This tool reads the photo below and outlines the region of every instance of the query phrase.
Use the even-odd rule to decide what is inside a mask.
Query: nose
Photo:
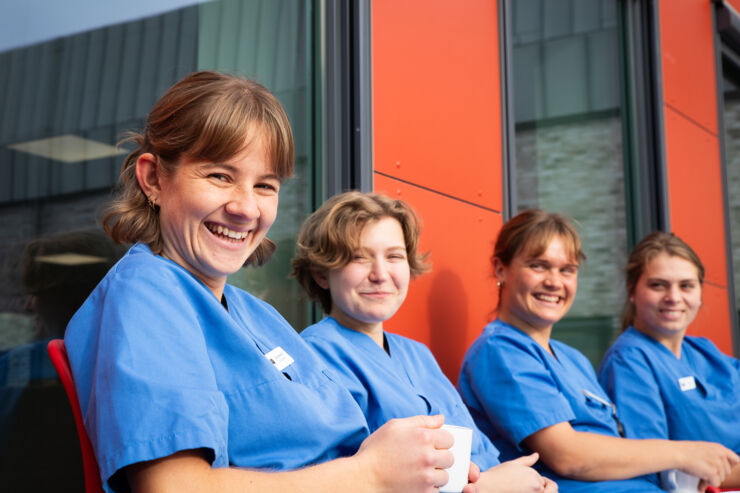
[[[388,271],[384,261],[376,259],[372,262],[370,270],[368,277],[372,282],[381,282],[385,281],[388,277]]]
[[[671,285],[667,290],[665,294],[665,300],[671,302],[675,302],[679,300],[680,299],[680,295],[679,286],[675,285]]]
[[[260,217],[260,208],[259,210],[257,199],[253,193],[239,190],[233,192],[226,202],[225,209],[228,214],[246,219],[254,219]]]
[[[559,271],[555,269],[551,269],[547,271],[547,272],[544,278],[544,283],[545,287],[551,288],[555,289],[560,287],[562,285],[562,281],[560,277]]]

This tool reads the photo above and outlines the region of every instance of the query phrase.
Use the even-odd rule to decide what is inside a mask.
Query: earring
[[[502,282],[501,281],[497,281],[497,287],[500,288],[501,288],[502,284]]]
[[[156,210],[156,199],[154,199],[151,197],[147,197],[147,201],[149,206],[152,210]]]

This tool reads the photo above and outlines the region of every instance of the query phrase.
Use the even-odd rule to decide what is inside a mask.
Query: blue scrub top
[[[556,340],[549,341],[555,357],[522,331],[497,319],[489,324],[468,350],[464,358],[458,383],[458,389],[480,429],[489,436],[501,453],[502,460],[509,460],[532,452],[522,443],[525,438],[542,429],[567,420],[575,430],[619,437],[609,398],[600,386],[590,362],[578,351]],[[556,474],[540,461],[535,466],[540,472],[556,481],[561,492],[640,492],[659,491],[657,474],[621,481],[584,482],[564,478]]]
[[[100,465],[102,480],[107,491],[127,491],[124,474],[114,474],[129,464],[167,456],[184,449],[206,449],[214,467],[233,466],[279,470],[296,468],[354,453],[369,433],[365,418],[349,392],[332,377],[325,364],[270,305],[230,285],[224,290],[228,311],[206,286],[180,265],[153,254],[145,245],[137,244],[112,268],[69,323],[65,339],[85,423]],[[278,368],[265,355],[279,346],[293,361],[283,357],[285,368]]]
[[[342,326],[333,317],[328,317],[304,330],[301,335],[324,359],[327,364],[338,373],[344,386],[348,388],[366,416],[371,431],[375,430],[391,419],[422,415],[445,415],[445,423],[468,427],[474,429],[471,457],[482,471],[499,464],[498,451],[486,436],[479,431],[455,388],[442,371],[432,354],[426,346],[414,340],[392,333],[384,332],[389,350],[389,354],[366,334]]]
[[[662,343],[630,326],[607,352],[599,369],[600,382],[617,405],[627,436],[633,438],[658,438],[680,440],[701,440],[717,442],[740,454],[740,360],[722,354],[711,341],[705,338],[685,336],[682,343],[680,360]]]

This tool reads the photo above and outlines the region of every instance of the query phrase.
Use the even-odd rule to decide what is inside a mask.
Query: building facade
[[[300,0],[132,1],[116,8],[88,0],[7,0],[0,8],[0,270],[0,472],[10,490],[81,490],[81,469],[71,414],[45,357],[43,341],[61,336],[69,316],[123,251],[100,234],[100,216],[115,184],[128,145],[116,146],[128,130],[140,128],[152,104],[170,85],[189,72],[209,68],[256,78],[276,94],[288,111],[296,137],[296,177],[281,188],[279,216],[269,235],[279,246],[275,259],[262,268],[244,270],[230,281],[273,303],[298,330],[322,316],[287,275],[299,224],[323,199],[346,189],[373,190],[408,201],[423,219],[421,249],[428,252],[433,270],[412,282],[406,302],[386,328],[427,343],[454,382],[464,352],[492,317],[498,300],[489,262],[497,232],[505,220],[528,206],[566,213],[578,222],[588,259],[581,269],[578,295],[569,316],[554,328],[554,336],[582,350],[596,366],[617,332],[624,293],[622,270],[630,247],[655,228],[673,231],[697,250],[707,269],[701,310],[689,333],[710,337],[725,353],[738,355],[739,339],[735,278],[740,279],[740,92],[740,0]]]

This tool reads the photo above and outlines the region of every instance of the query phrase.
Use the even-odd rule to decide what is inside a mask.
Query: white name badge
[[[284,350],[279,346],[268,352],[265,356],[273,365],[278,371],[281,371],[293,363],[294,359]]]
[[[696,388],[696,384],[695,380],[693,376],[683,377],[678,379],[679,385],[681,390],[685,392],[686,391],[692,390]]]

